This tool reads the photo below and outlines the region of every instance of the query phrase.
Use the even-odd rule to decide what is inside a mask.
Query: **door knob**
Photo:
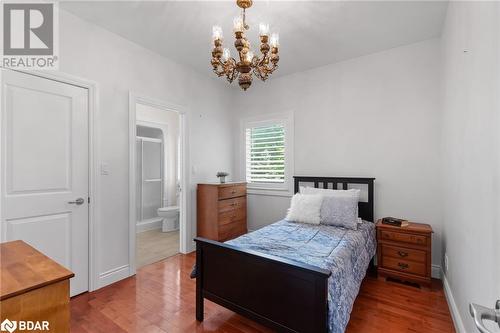
[[[495,309],[487,308],[483,306],[471,303],[469,309],[471,314],[474,319],[475,324],[478,329],[481,333],[492,333],[484,326],[483,320],[489,320],[497,323],[500,328],[500,300],[496,300]]]
[[[68,204],[72,204],[81,205],[86,201],[82,198],[78,198],[74,201],[69,201]]]

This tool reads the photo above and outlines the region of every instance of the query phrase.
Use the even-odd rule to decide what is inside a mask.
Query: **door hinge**
[[[90,197],[88,197],[88,204],[90,204],[91,200],[90,202]]]

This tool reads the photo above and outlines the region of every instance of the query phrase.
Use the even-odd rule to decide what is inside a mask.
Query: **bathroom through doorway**
[[[182,114],[175,109],[159,104],[146,102],[142,99],[136,100],[130,99],[134,103],[134,143],[131,155],[133,166],[132,171],[134,180],[130,190],[134,192],[134,218],[131,238],[135,244],[134,249],[135,269],[163,260],[180,252],[182,220],[183,215],[182,180]]]

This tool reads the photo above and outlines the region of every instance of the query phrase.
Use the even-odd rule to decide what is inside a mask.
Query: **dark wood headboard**
[[[315,188],[325,188],[338,189],[338,184],[342,184],[342,190],[347,190],[349,184],[363,184],[368,186],[368,202],[358,202],[359,210],[359,217],[367,221],[374,222],[374,182],[375,178],[360,178],[338,177],[325,177],[303,176],[294,176],[294,193],[299,192],[300,183],[313,183]],[[330,188],[328,184],[334,184]]]

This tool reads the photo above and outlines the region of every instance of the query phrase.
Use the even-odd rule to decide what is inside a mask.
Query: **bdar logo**
[[[49,321],[25,321],[27,320],[12,321],[6,318],[0,325],[0,331],[6,331],[12,333],[17,330],[19,332],[26,331],[30,332],[39,331],[49,331]]]
[[[17,326],[17,325],[16,321],[10,321],[9,319],[5,319],[0,325],[0,330],[3,331],[7,331],[11,333],[12,333],[16,330]]]

